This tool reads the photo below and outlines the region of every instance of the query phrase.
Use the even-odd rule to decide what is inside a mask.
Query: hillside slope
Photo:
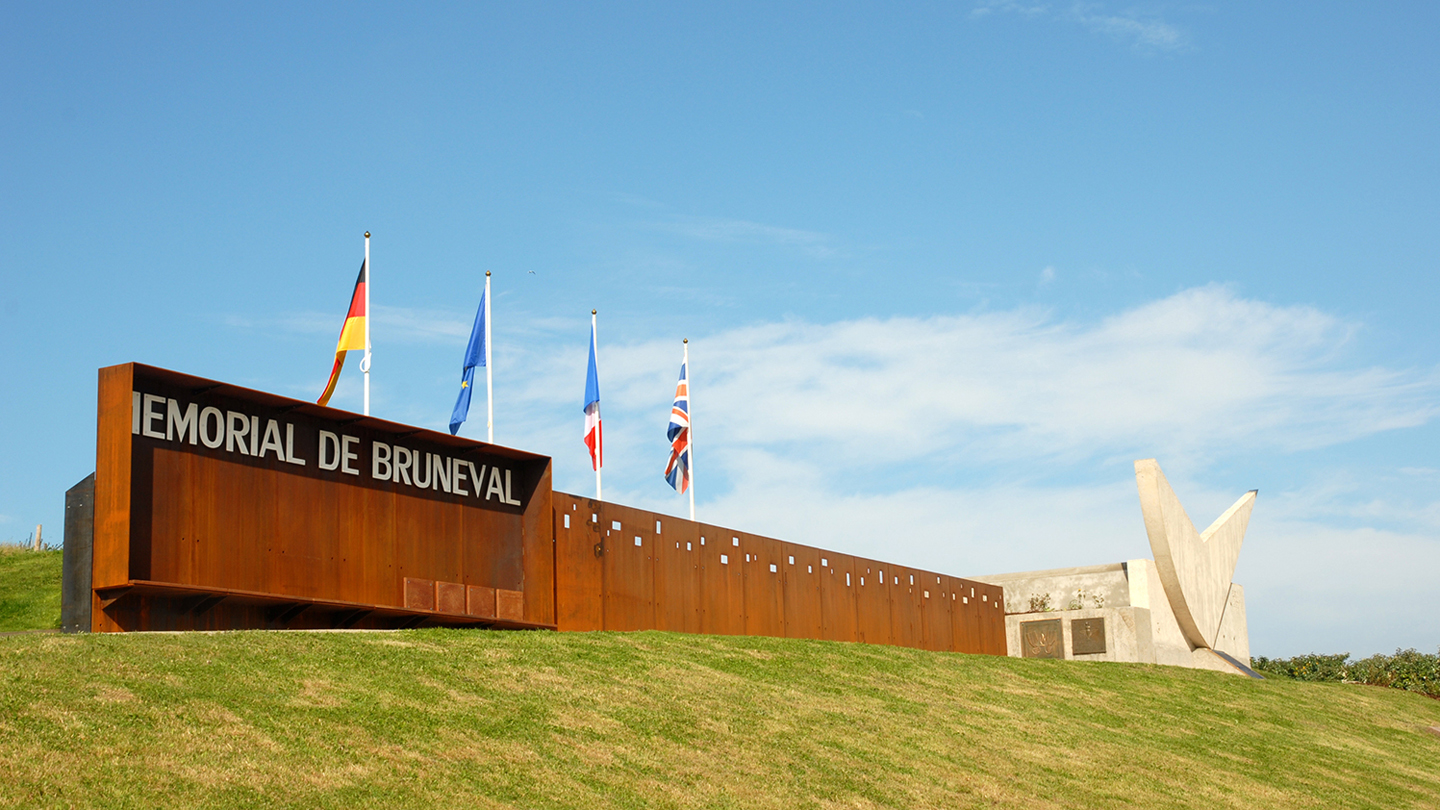
[[[0,546],[0,632],[20,630],[59,628],[61,615],[61,582],[62,550],[34,551],[13,546]]]
[[[1031,661],[824,642],[663,634],[575,634],[424,630],[387,633],[266,633],[0,637],[0,807],[1196,807],[1440,807],[1440,738],[1425,728],[1440,725],[1440,701],[1389,689],[1242,678],[1201,671],[1134,665]]]

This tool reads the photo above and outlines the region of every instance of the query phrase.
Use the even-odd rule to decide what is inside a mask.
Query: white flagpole
[[[597,460],[602,462],[595,465],[597,501],[603,500],[601,480],[601,468],[603,464],[603,417],[597,433]],[[597,320],[597,311],[592,308],[592,333],[593,349],[596,355],[597,373],[598,377],[598,334],[596,330]]]
[[[487,270],[485,291],[484,295],[485,309],[484,317],[485,321],[485,357],[487,392],[487,443],[494,444],[493,417],[493,383],[491,353],[491,315],[490,282],[491,272]]]
[[[370,412],[370,377],[371,355],[370,327],[372,316],[370,301],[370,277],[371,273],[370,262],[370,232],[366,231],[364,235],[365,241],[365,352],[363,363],[364,385],[364,415],[368,416]]]
[[[695,449],[693,423],[694,425],[694,398],[688,359],[688,338],[683,340],[684,346],[684,362],[686,370],[686,380],[688,407],[688,443],[690,484],[689,489],[689,505],[690,521],[695,522],[695,482],[694,471]]]

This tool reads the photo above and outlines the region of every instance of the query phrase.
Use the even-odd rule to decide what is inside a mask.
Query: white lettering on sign
[[[306,467],[308,461],[295,454],[296,424],[236,411],[178,401],[172,398],[132,391],[132,434],[153,439],[195,445],[263,460],[273,458],[277,461]],[[376,440],[371,442],[368,474],[372,479],[505,504],[509,506],[524,506],[515,496],[513,470],[431,452],[421,451]],[[360,476],[365,471],[362,459],[363,444],[360,437],[319,429],[316,436],[317,466],[321,471]]]

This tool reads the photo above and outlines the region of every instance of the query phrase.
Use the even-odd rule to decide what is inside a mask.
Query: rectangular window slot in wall
[[[747,553],[745,556],[745,561],[750,563],[751,559],[750,554]]]
[[[898,585],[898,576],[897,576],[893,578],[893,584]]]
[[[706,540],[704,536],[700,536],[700,545],[704,546],[706,544]]]
[[[720,557],[720,561],[722,565],[728,565],[728,556],[723,553]]]
[[[923,593],[925,599],[931,598],[930,597],[930,592],[926,589]]]
[[[795,564],[795,559],[793,555],[788,557],[788,564],[793,565]]]
[[[913,586],[915,584],[914,581],[914,576],[910,574],[909,579],[909,584]]]
[[[809,573],[813,574],[813,566],[807,565],[807,573]]]
[[[828,567],[828,561],[825,557],[820,560],[822,568],[827,567]]]
[[[732,537],[732,546],[736,547],[740,546],[738,537]]]
[[[594,524],[598,524],[598,515],[594,513],[592,513],[592,518],[591,523]]]
[[[970,597],[974,598],[975,594],[974,588],[970,588]]]
[[[771,573],[775,573],[777,572],[777,568],[776,564],[770,564],[770,571]]]
[[[565,513],[564,518],[564,528],[569,529],[570,527],[570,515]]]
[[[679,542],[677,541],[675,545],[675,546],[678,551],[679,547]]]
[[[634,541],[635,546],[639,547],[642,546],[642,538],[639,536],[635,536]]]
[[[656,521],[655,531],[656,535],[661,533],[661,520]]]
[[[968,604],[968,597],[966,597],[962,599],[962,604]]]
[[[982,601],[988,601],[988,594],[982,594]]]
[[[618,521],[612,521],[612,530],[620,530],[622,527],[621,522],[617,520]]]
[[[846,574],[846,586],[849,587],[851,586],[851,575],[848,571]]]
[[[688,551],[692,551],[692,543],[688,541],[686,543],[686,550]]]
[[[861,577],[859,581],[860,581],[860,585],[863,586],[864,584],[864,577]]]

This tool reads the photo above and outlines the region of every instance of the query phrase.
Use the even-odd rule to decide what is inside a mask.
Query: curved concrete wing
[[[1213,648],[1229,596],[1231,581],[1257,493],[1254,489],[1243,496],[1202,533],[1196,530],[1155,459],[1143,459],[1134,463],[1143,517],[1160,580],[1179,626],[1193,647]]]

